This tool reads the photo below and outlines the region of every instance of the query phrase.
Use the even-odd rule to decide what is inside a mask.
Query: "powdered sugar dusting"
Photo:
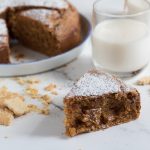
[[[37,6],[44,7],[52,7],[60,9],[67,9],[68,7],[69,6],[67,1],[63,0],[2,0],[2,2],[0,4],[0,9],[2,12],[2,9],[9,7],[24,6],[35,6],[39,7]]]
[[[8,33],[5,21],[2,19],[0,19],[0,36],[6,36]]]
[[[116,93],[122,91],[128,91],[130,90],[121,80],[117,79],[111,75],[110,74],[98,71],[91,71],[87,73],[75,84],[75,85],[72,89],[70,93],[69,93],[67,97],[78,96],[96,96],[104,94],[112,93]]]
[[[34,19],[35,20],[40,21],[40,22],[45,24],[46,25],[50,28],[53,28],[57,22],[60,16],[60,14],[56,11],[51,11],[47,9],[30,9],[32,10],[27,10],[22,12],[21,14],[24,16],[27,16]]]

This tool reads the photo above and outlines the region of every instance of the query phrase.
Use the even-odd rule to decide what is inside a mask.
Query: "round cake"
[[[54,56],[70,50],[81,42],[81,33],[80,16],[78,12],[69,2],[62,0],[18,0],[5,0],[0,3],[0,16],[1,20],[5,20],[8,28],[9,34],[5,35],[6,36],[17,39],[20,42],[25,46],[31,49],[49,56]],[[2,62],[1,59],[2,59],[0,54],[0,63],[9,63],[7,62]],[[9,42],[6,47],[7,47],[7,52],[9,47]],[[9,55],[8,51],[6,55]],[[2,26],[1,23],[0,21],[0,26]],[[10,56],[6,56],[7,58]]]

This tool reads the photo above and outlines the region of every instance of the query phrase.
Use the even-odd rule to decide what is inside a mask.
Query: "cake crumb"
[[[146,76],[144,77],[139,80],[138,80],[136,84],[139,85],[150,85],[150,76]]]
[[[28,108],[30,112],[34,112],[41,113],[41,109],[37,107],[37,106],[33,104],[29,104],[28,107]]]
[[[26,79],[24,78],[17,77],[13,79],[19,84],[22,85],[28,84],[32,85],[35,84],[39,84],[40,82],[40,80],[36,78],[28,78]]]
[[[40,82],[40,80],[35,78],[30,78],[25,81],[29,84],[39,84]]]
[[[50,104],[51,102],[51,97],[47,95],[42,95],[40,98],[41,101],[45,104]]]
[[[25,90],[26,94],[39,101],[43,104],[42,108],[38,107],[37,105],[31,104],[27,105],[24,100],[24,97],[18,93],[10,92],[7,87],[3,86],[5,87],[0,88],[0,124],[3,125],[7,126],[10,125],[15,117],[18,117],[30,112],[36,112],[43,115],[49,115],[50,111],[49,106],[51,102],[51,97],[48,95],[47,94],[43,95],[39,94],[39,92],[37,89],[30,86],[28,86]],[[17,80],[22,84],[24,84],[24,80],[19,80],[21,79]],[[29,82],[31,83],[30,80]]]
[[[25,80],[22,78],[17,77],[13,79],[18,83],[18,84],[23,85],[25,84]]]
[[[45,115],[49,115],[50,111],[48,107],[44,107],[41,111],[41,114]]]
[[[44,90],[46,91],[50,91],[51,92],[55,90],[57,86],[56,85],[56,84],[51,83],[45,87]]]
[[[75,128],[69,128],[68,133],[65,134],[72,136],[75,136],[77,133]]]
[[[25,55],[21,53],[18,54],[17,53],[15,57],[17,61],[18,61],[25,58]]]
[[[19,116],[23,115],[28,112],[26,104],[25,104],[23,96],[19,95],[18,93],[14,93],[9,91],[8,90],[6,87],[4,87],[0,89],[0,107],[4,109],[5,108],[7,108],[15,114],[13,115]]]
[[[11,97],[7,99],[7,97],[4,102],[4,106],[6,107],[13,112],[15,116],[21,116],[27,113],[28,113],[28,109],[26,104],[23,100],[23,97],[19,96],[21,95],[14,94],[14,97]]]
[[[26,94],[30,96],[32,96],[30,97],[34,99],[39,97],[39,93],[37,89],[31,87],[27,87],[26,90]]]
[[[0,97],[2,97],[6,95],[7,95],[8,89],[6,86],[4,86],[0,88]]]
[[[36,105],[30,104],[28,106],[30,112],[36,112],[40,114],[47,115],[49,115],[50,110],[49,110],[48,106],[46,106],[42,109],[38,108]]]
[[[9,126],[12,122],[14,120],[14,116],[13,115],[9,110],[0,108],[0,125],[2,125]]]
[[[58,94],[56,91],[52,91],[51,94],[55,95],[59,95]]]

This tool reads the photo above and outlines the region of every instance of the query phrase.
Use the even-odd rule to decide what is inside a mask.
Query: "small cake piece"
[[[150,76],[144,76],[146,77],[142,77],[142,78],[138,80],[136,84],[139,85],[143,86],[146,85],[150,85]]]
[[[141,108],[140,103],[140,95],[137,90],[124,84],[122,81],[107,73],[102,72],[98,70],[91,70],[82,77],[74,86],[68,95],[64,99],[65,122],[66,130],[66,134],[69,136],[74,136],[78,134],[88,132],[100,130],[107,128],[124,123],[137,119],[139,117]]]
[[[14,119],[13,112],[12,114],[9,110],[5,109],[1,109],[0,107],[0,125],[2,125],[9,126],[13,120]]]
[[[20,116],[26,114],[28,112],[28,108],[25,102],[24,103],[24,98],[17,93],[14,93],[10,92],[6,89],[0,89],[0,108],[5,109],[3,108],[7,108],[12,112],[13,112],[15,116]]]
[[[24,99],[17,94],[13,96],[8,98],[9,99],[4,100],[4,106],[8,108],[10,109],[8,110],[11,110],[15,115],[16,116],[21,116],[27,113],[28,112],[28,108],[24,101],[22,100]]]
[[[10,52],[9,45],[9,37],[5,21],[2,19],[0,19],[0,63],[9,63],[9,56]]]

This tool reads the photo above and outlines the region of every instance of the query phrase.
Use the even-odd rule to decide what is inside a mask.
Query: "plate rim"
[[[66,54],[71,52],[76,51],[76,49],[83,45],[87,40],[89,37],[91,33],[92,27],[91,23],[90,22],[87,18],[87,17],[80,13],[80,17],[86,22],[88,30],[87,31],[86,35],[80,44],[79,44],[68,51],[63,53],[62,54],[47,58],[39,60],[28,62],[17,63],[15,64],[16,63],[12,64],[14,63],[6,64],[0,64],[0,67],[16,66],[31,65],[32,63],[32,65],[37,63],[41,63],[45,61],[47,61],[51,59],[56,59],[54,58],[60,57]]]

